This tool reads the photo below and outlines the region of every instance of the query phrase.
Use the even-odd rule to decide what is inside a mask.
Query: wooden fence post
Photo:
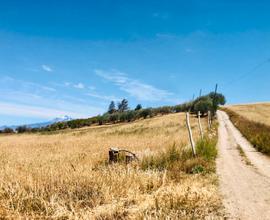
[[[199,110],[198,113],[198,120],[200,132],[201,138],[202,140],[203,138],[204,134],[203,136],[203,131],[200,118],[201,114]]]
[[[192,149],[193,156],[196,156],[196,151],[194,142],[192,134],[192,129],[191,131],[189,116],[189,112],[186,112],[186,124],[188,129],[189,137]]]
[[[211,111],[208,111],[208,128],[210,131],[211,127]]]

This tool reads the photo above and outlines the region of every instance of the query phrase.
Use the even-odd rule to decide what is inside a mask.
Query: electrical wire
[[[233,84],[243,79],[248,76],[253,74],[257,70],[266,64],[270,62],[270,58],[267,59],[253,67],[252,69],[245,73],[241,75],[234,79],[233,79],[226,83],[222,85],[221,83],[222,88],[223,86],[223,91],[225,88],[225,90]]]

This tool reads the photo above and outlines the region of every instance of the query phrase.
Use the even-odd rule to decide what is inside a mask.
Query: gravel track
[[[219,155],[217,161],[217,171],[220,181],[220,189],[223,199],[228,219],[270,219],[270,158],[256,151],[254,147],[246,140],[230,121],[228,115],[222,111],[218,111],[217,115],[219,122],[219,142],[218,140]],[[243,149],[244,155],[240,154],[239,147]],[[252,165],[246,163],[247,159]]]

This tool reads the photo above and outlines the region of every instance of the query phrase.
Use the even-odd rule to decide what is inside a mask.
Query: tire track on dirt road
[[[270,219],[270,158],[258,152],[251,145],[241,134],[235,127],[229,119],[228,115],[222,111],[218,111],[217,113],[219,124],[219,138],[218,142],[219,154],[217,161],[217,171],[220,181],[220,189],[228,218],[233,219]],[[241,147],[246,156],[252,165],[248,165],[240,154],[238,147]]]

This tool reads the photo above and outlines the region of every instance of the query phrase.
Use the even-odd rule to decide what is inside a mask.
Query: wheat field
[[[186,147],[188,143],[184,114],[178,113],[134,122],[126,124],[120,124],[89,127],[46,134],[26,134],[0,135],[0,216],[4,219],[34,219],[39,218],[44,219],[149,219],[206,218],[217,218],[221,216],[221,206],[220,197],[217,190],[217,178],[215,173],[189,174],[179,171],[176,178],[170,178],[166,170],[142,170],[138,164],[134,163],[128,165],[122,164],[106,165],[109,147],[115,146],[133,151],[140,158],[150,155],[155,155],[173,145],[181,149]],[[199,138],[197,120],[194,116],[191,121],[195,139]],[[203,126],[206,130],[206,120],[203,118]]]
[[[248,104],[236,105],[226,106],[226,108],[227,108],[234,111],[242,116],[243,116],[250,120],[266,124],[266,125],[270,125],[270,116],[269,118],[270,110],[270,103],[255,103],[253,104]]]

